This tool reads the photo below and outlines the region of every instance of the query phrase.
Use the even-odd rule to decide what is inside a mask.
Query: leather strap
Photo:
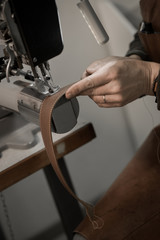
[[[49,160],[60,181],[69,193],[78,201],[85,207],[87,215],[88,215],[89,219],[92,223],[94,229],[101,228],[103,224],[103,223],[102,219],[97,216],[95,216],[94,211],[94,206],[84,201],[75,195],[75,194],[68,185],[59,167],[58,162],[56,158],[54,149],[52,136],[51,131],[51,126],[52,112],[54,108],[54,107],[60,98],[65,95],[66,90],[70,87],[68,86],[65,87],[61,89],[60,90],[60,91],[53,95],[49,96],[45,98],[41,105],[40,116],[40,124],[41,132],[44,143]]]

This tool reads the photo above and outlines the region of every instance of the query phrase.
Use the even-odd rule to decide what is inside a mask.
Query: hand
[[[135,58],[135,57],[111,57],[97,61],[93,63],[87,68],[82,77],[82,80],[74,84],[67,90],[66,95],[67,98],[71,98],[75,96],[82,95],[88,95],[98,106],[103,107],[118,107],[123,106],[136,99],[143,95],[153,95],[152,89],[153,81],[157,76],[159,72],[159,63],[147,62]]]

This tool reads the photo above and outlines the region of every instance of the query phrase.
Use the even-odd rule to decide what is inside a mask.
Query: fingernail
[[[67,92],[66,95],[67,98],[71,98],[72,96],[73,95],[69,92]]]

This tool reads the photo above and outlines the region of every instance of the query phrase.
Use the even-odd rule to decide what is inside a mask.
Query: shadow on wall
[[[133,0],[135,1],[127,0],[120,0],[122,1],[117,0],[113,0],[113,2],[115,5],[123,14],[126,18],[127,19],[130,21],[137,30],[139,27],[139,23],[140,23],[142,19],[140,11],[139,2],[139,0]]]

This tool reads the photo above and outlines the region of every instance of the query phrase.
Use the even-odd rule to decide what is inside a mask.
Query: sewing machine
[[[48,60],[60,54],[63,49],[63,43],[59,18],[55,0],[46,0],[45,2],[41,0],[1,0],[0,13],[0,65],[0,106],[10,111],[14,111],[19,113],[28,121],[39,125],[39,113],[41,104],[44,98],[50,94],[54,94],[59,91],[60,87],[51,76],[49,63]],[[73,128],[76,124],[79,110],[77,99],[75,98],[68,100],[64,97],[57,105],[52,115],[53,119],[52,124],[53,131],[60,133],[66,132]],[[102,44],[108,41],[108,36],[95,13],[88,0],[82,0],[77,4],[84,17],[98,42]],[[9,112],[4,112],[1,107],[0,114],[0,118]],[[65,116],[65,122],[64,119],[64,112]]]
[[[41,103],[45,97],[51,94],[55,94],[60,88],[54,81],[50,72],[50,68],[48,60],[56,56],[61,53],[63,49],[63,45],[59,20],[55,1],[46,0],[45,5],[43,1],[24,1],[11,0],[7,1],[1,1],[1,8],[0,25],[2,54],[0,60],[0,78],[1,82],[0,91],[0,105],[10,110],[18,112],[29,121],[39,125],[39,114]],[[76,99],[73,99],[69,101],[64,97],[55,109],[55,113],[53,115],[53,131],[61,133],[70,130],[75,125],[78,114],[78,103]],[[62,125],[63,114],[66,108],[67,110],[66,120]],[[11,80],[16,76],[16,80]],[[25,78],[28,81],[24,81]]]

